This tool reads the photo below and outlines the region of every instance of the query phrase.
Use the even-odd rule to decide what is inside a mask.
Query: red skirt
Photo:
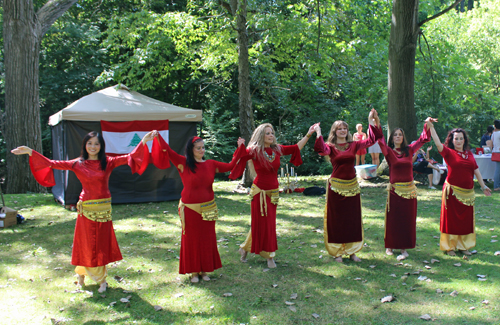
[[[117,242],[113,227],[112,221],[104,222],[96,222],[88,219],[82,215],[78,215],[75,228],[73,244],[71,264],[77,266],[93,267],[104,266],[110,263],[121,260],[122,256]]]
[[[417,199],[406,199],[394,193],[394,189],[391,189],[389,203],[390,203],[389,210],[386,204],[385,236],[385,247],[395,249],[408,249],[415,248],[416,242],[416,226],[417,204]]]
[[[447,199],[442,200],[440,224],[440,231],[443,233],[455,235],[466,235],[474,232],[474,206],[468,206],[460,202],[453,194],[453,189],[451,189]]]
[[[262,250],[269,253],[275,252],[278,249],[276,233],[276,217],[277,205],[271,203],[270,197],[266,195],[267,209],[267,215],[261,217],[260,195],[254,195],[251,204],[251,228],[252,238],[251,253],[259,254]]]
[[[328,186],[328,203],[326,207],[327,211],[327,220],[328,242],[331,243],[344,243],[359,242],[363,240],[361,205],[360,195],[358,194],[354,196],[348,197],[338,194],[331,190],[330,186]]]
[[[181,238],[180,260],[179,267],[179,274],[207,272],[211,272],[222,267],[221,261],[217,246],[217,241],[215,228],[216,222],[202,220],[202,215],[185,206],[184,211],[185,225],[184,233]]]
[[[367,154],[367,149],[365,148],[366,149],[361,149],[356,152],[356,155],[363,155]]]

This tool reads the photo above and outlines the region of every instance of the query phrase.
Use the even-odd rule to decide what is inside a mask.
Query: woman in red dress
[[[363,128],[362,123],[361,125],[360,123],[356,125],[356,128],[357,132],[353,134],[352,139],[354,141],[359,141],[367,139],[367,137],[366,133],[362,132]],[[363,166],[365,163],[365,158],[367,151],[366,147],[358,150],[355,155],[355,159],[356,159],[355,165],[360,165],[360,159]]]
[[[319,125],[316,125],[315,130],[317,134],[314,150],[323,156],[328,156],[333,168],[332,174],[328,182],[327,199],[324,217],[324,234],[325,246],[329,254],[333,256],[337,262],[342,262],[342,255],[349,255],[352,260],[357,262],[361,261],[355,254],[363,248],[363,230],[361,210],[360,188],[358,183],[354,166],[355,160],[355,153],[372,145],[382,136],[382,130],[378,127],[379,121],[377,112],[373,108],[369,114],[369,139],[353,142],[346,123],[342,121],[333,122],[327,142],[324,142]]]
[[[181,219],[182,229],[179,270],[180,274],[192,273],[191,282],[195,283],[199,282],[199,277],[206,281],[211,281],[207,274],[222,267],[217,245],[215,226],[219,213],[214,198],[213,185],[215,174],[230,171],[236,164],[244,148],[244,139],[240,138],[238,142],[238,147],[230,164],[212,160],[204,160],[205,150],[204,141],[198,136],[189,138],[185,150],[185,156],[178,154],[162,139],[160,135],[153,143],[152,154],[152,162],[159,168],[169,168],[168,160],[172,162],[179,172],[184,187],[181,194],[181,199],[179,203],[179,215]]]
[[[474,208],[475,195],[474,188],[474,175],[478,181],[485,196],[491,196],[491,190],[485,185],[477,164],[472,153],[469,149],[469,144],[466,132],[460,128],[453,129],[448,134],[444,146],[441,142],[433,126],[437,119],[429,118],[426,121],[430,128],[432,138],[439,152],[443,157],[447,165],[448,171],[447,177],[443,187],[441,210],[440,227],[441,234],[440,241],[440,249],[447,252],[451,257],[456,255],[455,250],[459,250],[465,255],[470,255],[469,249],[475,246],[476,242]]]
[[[53,174],[52,169],[73,171],[83,186],[77,205],[78,215],[76,222],[73,243],[71,264],[76,266],[75,271],[78,276],[79,285],[84,286],[85,276],[89,276],[100,285],[99,292],[105,292],[107,285],[106,279],[107,273],[106,264],[121,260],[122,256],[115,235],[111,215],[111,196],[108,186],[110,175],[114,168],[127,164],[131,167],[132,171],[141,174],[146,169],[149,159],[149,149],[144,149],[145,143],[153,139],[153,132],[146,134],[140,144],[130,154],[116,157],[107,157],[105,153],[105,143],[100,133],[92,131],[83,138],[81,157],[67,161],[51,160],[26,146],[22,146],[10,151],[17,155],[30,154],[30,166],[35,179],[43,186],[50,187],[56,185]]]
[[[238,164],[229,177],[234,180],[242,175],[248,160],[250,160],[250,168],[254,170],[256,174],[249,194],[252,198],[251,205],[251,229],[244,243],[240,245],[239,253],[241,254],[240,262],[247,262],[246,257],[248,252],[258,254],[267,260],[267,264],[269,268],[277,267],[274,260],[275,252],[278,248],[276,234],[276,216],[277,206],[279,199],[279,185],[277,176],[280,165],[280,160],[281,156],[292,155],[290,162],[296,166],[302,165],[302,160],[300,155],[300,151],[306,143],[312,134],[315,125],[311,126],[307,135],[295,145],[286,146],[277,144],[274,129],[272,125],[268,123],[264,123],[257,127],[254,131],[250,140],[248,148]]]
[[[413,180],[413,167],[412,160],[413,156],[423,144],[430,141],[430,131],[426,124],[418,140],[413,142],[408,146],[404,132],[401,128],[395,128],[392,132],[386,145],[384,138],[377,140],[389,165],[390,177],[390,183],[388,187],[388,194],[385,215],[385,246],[387,255],[393,255],[393,249],[401,249],[401,255],[403,259],[409,256],[406,250],[415,248],[416,242],[417,189]]]

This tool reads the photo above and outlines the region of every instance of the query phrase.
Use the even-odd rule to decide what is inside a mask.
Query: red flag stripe
[[[142,121],[138,121],[116,122],[110,122],[101,120],[101,131],[106,132],[121,132],[142,131],[163,130],[168,130],[169,126],[169,120]]]

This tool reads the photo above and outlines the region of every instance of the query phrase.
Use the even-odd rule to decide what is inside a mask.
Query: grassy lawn
[[[268,270],[264,259],[250,254],[247,264],[239,262],[238,246],[245,238],[250,226],[249,196],[233,192],[237,182],[216,182],[214,187],[222,218],[216,223],[219,246],[223,267],[212,274],[212,281],[191,284],[188,277],[178,274],[178,260],[180,244],[180,222],[176,212],[178,202],[120,205],[113,205],[113,217],[117,239],[125,259],[110,266],[108,275],[109,289],[102,295],[97,292],[98,286],[89,280],[81,291],[75,284],[74,267],[69,264],[76,212],[67,211],[55,203],[51,194],[6,195],[6,205],[18,209],[28,222],[0,231],[0,284],[1,324],[304,324],[411,324],[426,323],[419,316],[429,314],[434,324],[500,324],[500,256],[493,255],[500,247],[497,236],[500,232],[499,218],[500,194],[485,197],[476,185],[476,211],[477,253],[467,259],[445,256],[438,248],[441,191],[419,187],[419,205],[417,225],[417,248],[409,251],[411,257],[399,263],[394,256],[384,255],[384,209],[386,198],[385,183],[388,178],[383,177],[374,182],[363,181],[362,188],[365,246],[358,256],[364,261],[337,263],[325,251],[323,240],[323,223],[324,197],[307,197],[297,193],[280,196],[277,225],[279,249],[276,254],[277,269]],[[324,185],[326,177],[301,177],[300,186]],[[382,303],[380,299],[389,295],[395,296],[394,302]],[[478,281],[478,274],[486,276],[484,281]],[[124,303],[119,300],[128,297],[129,302]],[[427,264],[432,258],[440,261]],[[154,306],[161,306],[162,310],[156,311]]]

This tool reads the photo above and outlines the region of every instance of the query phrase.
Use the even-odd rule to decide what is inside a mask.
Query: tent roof
[[[202,118],[202,111],[179,107],[174,105],[162,102],[130,90],[125,85],[116,85],[99,91],[83,97],[53,115],[49,119],[49,125],[53,126],[59,124],[62,120],[85,121],[101,121],[99,120],[114,121],[151,120],[161,120],[166,119],[173,121],[200,122]]]

